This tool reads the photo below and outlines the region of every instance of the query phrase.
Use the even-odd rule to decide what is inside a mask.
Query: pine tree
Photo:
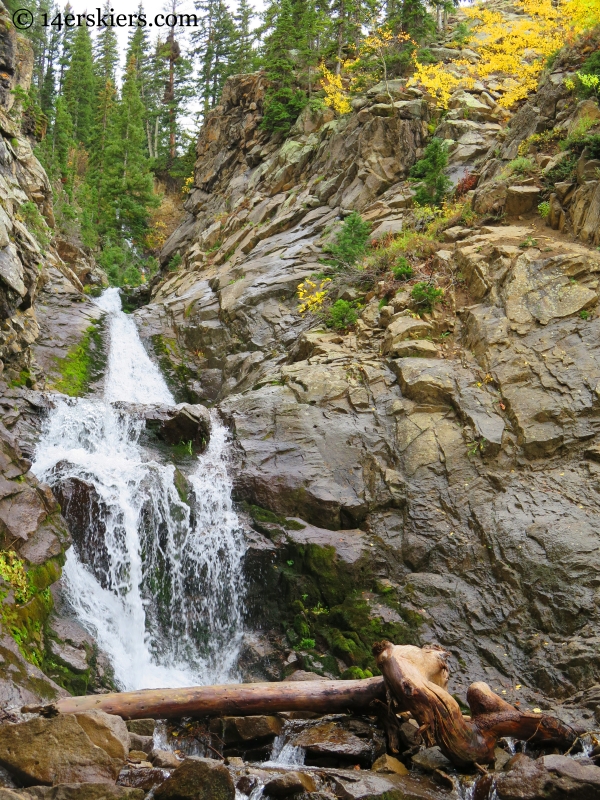
[[[250,72],[256,67],[256,54],[253,45],[255,40],[255,36],[251,28],[252,21],[255,16],[254,9],[247,0],[239,0],[236,13],[234,14],[233,19],[235,29],[233,43],[231,59],[231,74],[242,74]]]
[[[100,212],[99,227],[106,240],[116,242],[125,239],[139,242],[145,232],[150,208],[157,204],[153,189],[153,180],[146,151],[146,139],[143,122],[144,110],[139,94],[136,77],[135,62],[132,58],[128,66],[122,89],[120,102],[114,106],[108,127],[101,181],[99,185],[99,208]]]
[[[66,74],[71,60],[72,50],[77,28],[64,26],[62,29],[60,39],[60,53],[59,64],[58,87],[58,92],[62,94],[64,89],[64,83]],[[68,1],[64,8],[63,15],[73,14],[73,8]]]
[[[101,92],[109,80],[114,86],[116,69],[119,60],[118,41],[114,28],[110,27],[101,28],[97,36],[94,47],[94,71],[98,79],[98,87]],[[102,14],[110,14],[111,4],[108,0],[106,0],[102,9]]]
[[[62,36],[57,27],[52,27],[48,39],[47,51],[43,81],[40,93],[40,104],[43,111],[48,114],[52,110],[56,94],[57,67],[59,66],[59,60]],[[48,13],[53,19],[59,11],[59,7],[55,4]]]
[[[294,24],[294,15],[291,0],[273,0],[266,13],[266,26],[272,30],[264,41],[263,61],[267,75],[273,86],[266,96],[265,111],[262,123],[263,127],[274,132],[287,132],[306,103],[306,94],[296,86],[297,71],[296,46],[298,39],[298,32]]]
[[[74,146],[73,135],[73,123],[63,96],[59,96],[56,101],[55,116],[52,135],[53,141],[53,151],[52,156],[53,164],[60,176],[61,181],[69,194],[71,188],[73,176],[69,161],[71,151]]]
[[[94,127],[94,106],[96,82],[94,74],[91,38],[88,27],[78,27],[73,41],[71,56],[68,68],[65,74],[63,94],[72,119],[75,139],[86,147],[90,145],[92,140]]]
[[[223,84],[228,76],[234,73],[234,64],[236,49],[236,32],[234,20],[226,4],[221,0],[200,0],[195,7],[200,19],[200,30],[191,35],[195,48],[193,52],[200,58],[199,92],[202,104],[204,116],[217,104]],[[246,21],[249,27],[250,18]]]

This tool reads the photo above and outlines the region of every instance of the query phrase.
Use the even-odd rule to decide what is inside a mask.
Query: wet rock
[[[155,792],[155,800],[235,800],[235,788],[231,775],[225,766],[213,760],[193,757],[195,758],[187,758]]]
[[[295,670],[294,672],[285,678],[284,677],[284,681],[315,681],[328,680],[325,677],[312,672],[310,672],[303,670]]]
[[[113,717],[103,722],[104,718],[111,716],[98,711],[76,715],[68,714],[49,719],[37,718],[22,723],[0,727],[0,763],[12,774],[26,784],[51,784],[90,781],[114,783],[125,761],[124,745],[119,734],[119,720],[126,732],[125,724],[119,718]]]
[[[384,750],[383,740],[373,728],[369,730],[370,735],[363,738],[340,724],[332,721],[326,721],[307,728],[290,740],[293,745],[304,748],[306,752],[306,764],[320,766],[337,766],[350,763],[370,767],[373,762]]]
[[[182,762],[173,752],[160,750],[155,749],[150,752],[150,759],[154,767],[165,769],[174,769],[180,766]]]
[[[144,791],[139,789],[108,785],[104,783],[80,783],[78,784],[64,784],[51,787],[45,787],[37,786],[27,789],[28,795],[34,800],[144,800]]]
[[[223,738],[226,744],[238,743],[259,742],[263,743],[266,740],[271,740],[281,733],[283,725],[282,721],[278,717],[272,716],[250,716],[246,717],[224,717],[222,721],[223,723]]]
[[[583,764],[571,758],[557,755],[546,756],[534,761],[523,754],[513,757],[507,766],[510,770],[499,775],[496,782],[496,790],[499,800],[559,800],[563,798],[575,798],[579,800],[597,800],[600,796],[600,768],[590,764]]]
[[[153,750],[154,744],[153,736],[141,736],[134,733],[129,733],[130,745],[130,751],[135,750],[148,754]]]
[[[147,427],[156,430],[158,437],[172,445],[191,442],[195,445],[204,449],[210,438],[210,415],[207,409],[201,405],[194,405],[182,403],[172,408],[168,407],[162,407],[146,411],[145,415]]]
[[[438,746],[422,749],[411,757],[414,764],[425,771],[430,772],[434,772],[439,769],[444,770],[451,768],[451,763],[442,753]]]
[[[150,763],[142,761],[141,763],[127,765],[121,772],[119,776],[118,782],[120,786],[141,789],[146,793],[163,784],[168,774],[165,770],[151,766]]]
[[[313,792],[317,789],[315,783],[311,776],[305,773],[294,771],[290,771],[269,781],[265,784],[264,791],[266,795],[274,797],[285,797],[303,792]]]
[[[327,775],[333,785],[336,796],[342,800],[384,800],[389,797],[408,798],[412,800],[441,800],[448,797],[447,792],[443,791],[428,776],[398,775],[385,775],[362,771],[357,773],[343,770],[328,771]]]
[[[386,773],[402,775],[408,775],[409,771],[403,763],[396,758],[387,754],[384,754],[377,759],[373,764],[371,768],[373,772],[382,773]]]
[[[131,749],[129,752],[127,759],[129,763],[140,764],[147,762],[149,765],[148,758],[148,754],[143,751],[139,750]]]
[[[156,724],[156,720],[152,719],[137,719],[135,720],[129,720],[125,723],[130,733],[146,737],[153,737]]]

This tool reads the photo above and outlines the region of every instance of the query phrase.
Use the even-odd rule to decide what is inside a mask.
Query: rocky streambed
[[[392,755],[386,737],[373,717],[340,714],[323,716],[299,712],[274,715],[184,720],[175,724],[146,718],[128,722],[98,710],[74,714],[5,716],[0,731],[0,800],[47,798],[54,800],[110,800],[117,798],[171,800],[235,800],[292,797],[302,800],[483,800],[556,800],[563,798],[590,800],[600,797],[600,767],[596,765],[599,749],[593,736],[584,737],[569,756],[559,753],[528,751],[527,745],[506,740],[497,748],[495,768],[460,774],[436,747],[421,749],[416,721],[404,714],[400,722],[400,749]]]

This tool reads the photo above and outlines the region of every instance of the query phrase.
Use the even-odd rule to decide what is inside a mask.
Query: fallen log
[[[444,754],[457,766],[486,765],[495,761],[495,747],[499,738],[506,736],[537,743],[545,742],[567,747],[573,744],[577,736],[576,732],[556,718],[540,713],[520,711],[497,695],[484,683],[474,683],[468,688],[467,699],[472,719],[465,718],[456,700],[447,692],[443,682],[432,680],[431,676],[436,674],[431,662],[432,655],[415,653],[416,648],[401,647],[385,641],[373,645],[373,651],[389,692],[401,711],[408,711],[420,725],[419,731],[427,746],[438,745]],[[441,671],[449,654],[440,649],[436,655]]]
[[[283,711],[311,711],[319,713],[332,713],[350,711],[366,712],[372,702],[377,699],[385,700],[385,688],[383,678],[377,677],[371,679],[342,681],[332,680],[297,682],[234,684],[173,689],[150,690],[61,698],[51,708],[61,713],[75,713],[80,711],[99,710],[128,719],[153,718],[180,718],[186,716],[238,716],[273,713]]]

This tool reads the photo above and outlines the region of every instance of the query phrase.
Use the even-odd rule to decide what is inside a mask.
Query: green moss
[[[29,370],[25,369],[19,373],[19,377],[9,382],[9,385],[14,388],[26,386],[30,389],[33,384],[34,380]]]
[[[194,402],[187,387],[188,382],[194,377],[194,373],[187,364],[185,355],[174,338],[164,336],[159,333],[151,337],[152,346],[157,357],[160,368],[170,388],[178,402]]]
[[[287,530],[303,530],[306,526],[294,519],[289,519],[282,515],[277,514],[268,510],[255,505],[243,504],[244,508],[250,515],[255,523],[265,523],[278,525]]]
[[[65,357],[56,359],[56,366],[59,377],[50,388],[71,396],[78,397],[85,395],[89,390],[91,385],[101,374],[105,365],[105,353],[100,321],[94,321],[86,330],[80,342],[72,347],[70,349]]]
[[[373,573],[372,560],[368,552],[351,564],[339,558],[334,547],[298,543],[285,534],[284,517],[254,506],[247,506],[258,530],[263,530],[278,542],[277,562],[260,576],[261,586],[256,598],[256,614],[261,623],[283,628],[292,647],[302,649],[302,641],[315,640],[315,647],[303,656],[304,668],[324,674],[339,675],[338,659],[355,671],[344,676],[372,673],[378,674],[371,649],[374,642],[387,639],[399,644],[419,644],[419,627],[424,621],[418,613],[404,608],[396,601],[393,587],[381,584]],[[396,612],[398,622],[386,622],[372,610],[375,604],[384,604]],[[280,533],[275,538],[272,534],[274,529]],[[365,597],[366,592],[371,599],[369,603]]]

